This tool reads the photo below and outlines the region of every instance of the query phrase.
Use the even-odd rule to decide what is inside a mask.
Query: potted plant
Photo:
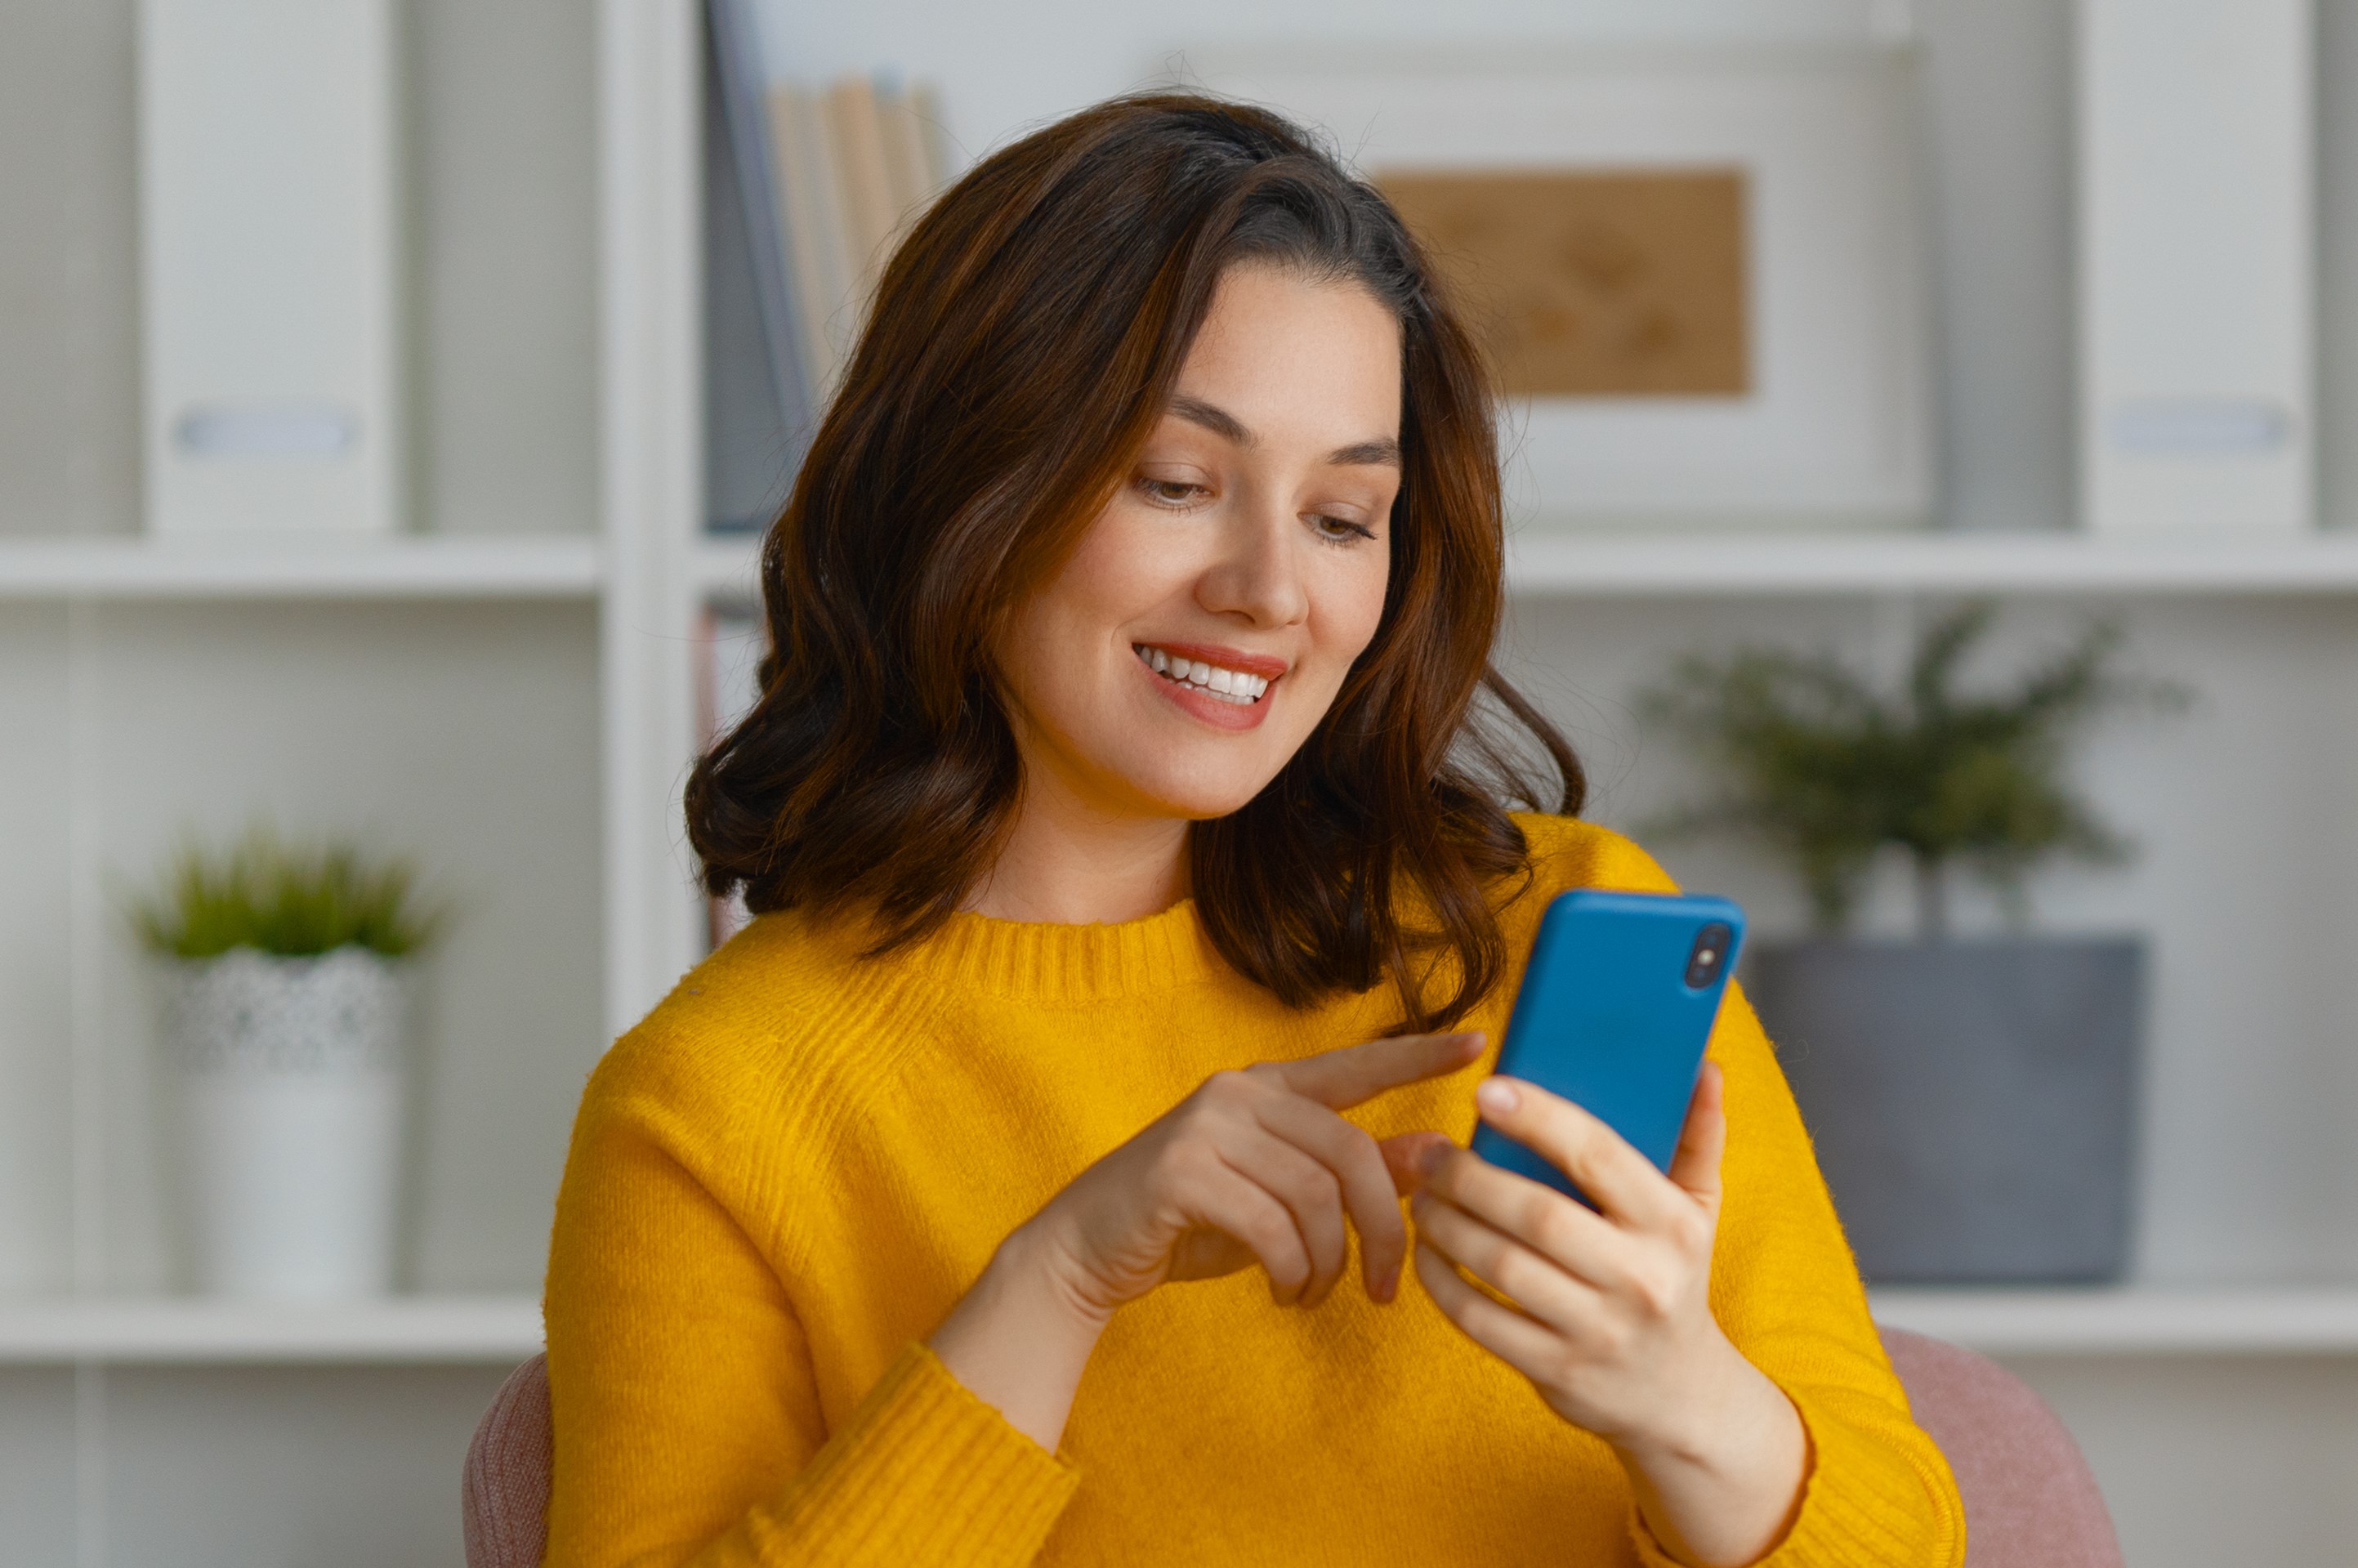
[[[230,1294],[318,1297],[384,1292],[393,1283],[412,962],[443,927],[444,911],[422,907],[407,863],[371,860],[352,846],[292,847],[259,827],[215,854],[192,847],[179,854],[160,890],[132,907],[134,931],[164,965],[165,1051],[176,1085],[191,1265],[199,1289]]]
[[[1756,944],[1747,979],[1796,1093],[1865,1275],[1879,1282],[2097,1281],[2119,1278],[2128,1259],[2133,1116],[2146,956],[2136,935],[2065,937],[2028,934],[2026,875],[2054,858],[2117,862],[2128,848],[2063,779],[2067,743],[2103,710],[2125,705],[2179,706],[2180,689],[2117,669],[2118,629],[2102,624],[2005,691],[1962,692],[1959,673],[1994,617],[1979,601],[1939,620],[1920,638],[1902,692],[1881,693],[1834,657],[1765,650],[1682,659],[1640,699],[1643,714],[1692,744],[1722,782],[1718,793],[1656,825],[1671,833],[1725,829],[1754,836],[1790,863],[1806,888],[1817,931],[1806,940]],[[1912,860],[1918,928],[1913,940],[1869,940],[1848,934],[1859,893],[1875,857],[1895,845]],[[1963,939],[1951,930],[1951,884],[1963,871],[1995,887],[2010,930]]]

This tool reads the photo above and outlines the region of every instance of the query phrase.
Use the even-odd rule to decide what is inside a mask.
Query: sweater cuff
[[[1960,1527],[1939,1504],[1934,1490],[1904,1453],[1825,1411],[1809,1397],[1787,1390],[1803,1424],[1809,1451],[1800,1503],[1783,1538],[1751,1568],[1889,1568],[1895,1564],[1950,1565],[1961,1553]],[[1638,1557],[1645,1568],[1686,1568],[1660,1544],[1633,1500],[1628,1521]]]
[[[820,1547],[815,1561],[846,1564],[955,1564],[961,1568],[1018,1568],[1032,1562],[1078,1484],[1078,1472],[1040,1446],[959,1382],[921,1341],[905,1348],[847,1422],[773,1507],[756,1538],[763,1563],[798,1561],[806,1547]]]

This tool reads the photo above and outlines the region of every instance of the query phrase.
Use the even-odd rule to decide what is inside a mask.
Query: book
[[[925,143],[927,131],[921,122],[918,100],[912,92],[887,88],[877,94],[876,103],[886,161],[891,204],[896,215],[892,237],[895,243],[933,190],[936,183]]]
[[[776,514],[809,440],[817,402],[808,378],[807,326],[800,319],[786,255],[793,247],[773,163],[771,129],[751,0],[706,0],[706,173],[707,526],[722,530],[765,526]]]
[[[771,131],[795,287],[802,320],[809,326],[803,341],[807,383],[820,406],[827,400],[849,346],[852,326],[842,308],[858,274],[843,228],[832,133],[823,106],[806,91],[792,84],[773,88],[769,99]]]
[[[808,382],[822,406],[857,341],[881,268],[915,216],[946,183],[948,161],[936,96],[925,83],[904,86],[888,74],[875,79],[844,78],[818,90],[787,82],[773,87],[768,99],[773,166],[778,178],[786,251],[802,321],[811,325],[804,342]]]
[[[854,297],[862,314],[901,217],[882,111],[873,83],[865,78],[849,77],[836,81],[827,92],[827,109],[834,135],[844,218],[852,254],[858,259],[858,278]]]
[[[805,452],[864,325],[878,274],[910,221],[941,188],[948,167],[937,102],[925,85],[903,86],[895,76],[846,77],[820,89],[765,81],[750,0],[708,0],[705,240],[706,527],[714,532],[766,528],[784,504]]]

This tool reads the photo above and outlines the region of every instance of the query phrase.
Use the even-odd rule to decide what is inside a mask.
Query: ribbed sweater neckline
[[[905,953],[905,961],[937,982],[1009,998],[1042,1002],[1084,1002],[1166,991],[1208,980],[1226,968],[1202,927],[1193,898],[1185,898],[1160,913],[1123,923],[1082,925],[1012,921],[962,911]]]

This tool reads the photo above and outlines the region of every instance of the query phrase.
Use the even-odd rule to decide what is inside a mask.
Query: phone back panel
[[[1500,1052],[1497,1071],[1537,1084],[1597,1116],[1665,1172],[1676,1149],[1709,1035],[1742,939],[1743,912],[1725,899],[1575,889],[1553,899],[1543,916]],[[1485,1159],[1587,1202],[1561,1173],[1541,1156],[1486,1125],[1479,1126],[1470,1147]],[[1716,922],[1730,931],[1725,951],[1706,985],[1687,985],[1688,962],[1703,928]]]

